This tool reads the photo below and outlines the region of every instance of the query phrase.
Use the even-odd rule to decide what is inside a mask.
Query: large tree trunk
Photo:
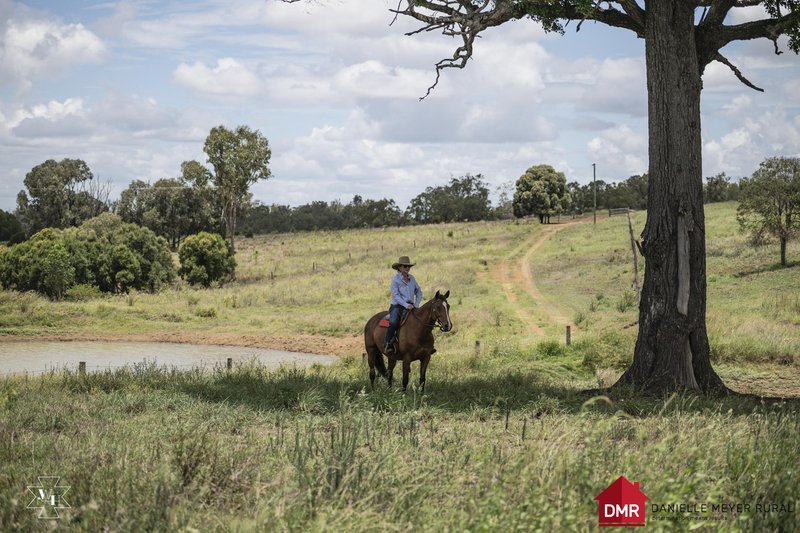
[[[639,311],[639,331],[632,364],[617,383],[657,393],[687,389],[707,393],[723,392],[727,390],[711,365],[706,326],[706,289],[705,234],[702,186],[700,104],[701,76],[694,36],[694,12],[689,2],[680,1],[647,0],[646,56],[649,128],[649,179],[647,217],[642,246],[646,267]]]

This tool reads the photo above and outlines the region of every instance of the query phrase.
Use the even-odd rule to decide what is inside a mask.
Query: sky
[[[427,187],[442,185],[467,173],[482,174],[496,199],[497,188],[515,180],[531,165],[550,164],[572,181],[591,182],[594,162],[597,178],[616,182],[647,171],[647,119],[644,42],[628,31],[591,23],[568,27],[565,35],[547,34],[531,20],[515,21],[484,33],[466,70],[447,69],[430,97],[419,101],[435,78],[434,63],[452,54],[457,42],[434,32],[405,36],[418,25],[405,17],[392,22],[396,0],[318,0],[289,4],[273,0],[0,0],[0,210],[13,211],[27,171],[48,159],[77,158],[87,162],[98,180],[110,186],[112,200],[136,178],[148,182],[179,176],[181,162],[193,159],[207,165],[202,145],[212,127],[245,125],[260,130],[270,143],[272,177],[250,187],[256,201],[296,206],[318,200],[350,202],[355,194],[370,199],[393,198],[402,209]],[[724,172],[733,178],[749,176],[763,159],[777,155],[800,156],[800,59],[781,42],[784,53],[777,56],[770,40],[731,44],[722,51],[764,94],[743,86],[727,67],[713,62],[705,71],[702,111],[704,177]],[[736,9],[727,23],[743,22],[763,15],[758,8]]]

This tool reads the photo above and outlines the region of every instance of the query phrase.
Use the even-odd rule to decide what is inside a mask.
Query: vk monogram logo
[[[64,496],[70,487],[59,485],[60,477],[50,476],[38,476],[39,485],[27,486],[29,492],[33,494],[34,497],[26,508],[35,509],[39,509],[38,518],[43,519],[55,519],[59,518],[58,509],[65,509],[71,507],[64,498]]]

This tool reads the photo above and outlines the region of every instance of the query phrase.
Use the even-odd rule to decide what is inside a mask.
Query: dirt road
[[[555,234],[573,225],[585,222],[585,220],[580,219],[556,225],[546,225],[541,232],[537,233],[515,248],[499,263],[492,270],[492,276],[501,283],[504,294],[520,318],[533,333],[540,335],[545,335],[542,325],[553,324],[562,326],[569,325],[576,330],[575,324],[559,309],[545,300],[536,285],[531,266],[531,257],[547,240]],[[515,288],[521,288],[535,301],[533,307],[521,304],[515,292]],[[513,259],[524,250],[526,252],[518,259]]]

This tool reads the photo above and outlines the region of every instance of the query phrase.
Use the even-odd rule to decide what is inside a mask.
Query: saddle
[[[384,316],[379,322],[379,327],[387,327],[388,329],[389,323],[390,313],[387,312]],[[398,329],[404,325],[409,315],[409,311],[407,309],[403,311]]]

